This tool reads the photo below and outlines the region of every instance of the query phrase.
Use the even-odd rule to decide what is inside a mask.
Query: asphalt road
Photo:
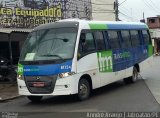
[[[77,101],[74,97],[75,96],[68,96],[48,97],[44,98],[41,102],[42,103],[31,103],[28,99],[24,97],[2,103],[0,103],[0,111],[8,112],[84,112],[93,111],[118,112],[122,112],[127,111],[134,112],[143,111],[147,112],[156,111],[160,111],[160,106],[155,99],[152,94],[143,80],[139,80],[137,83],[133,84],[126,85],[122,82],[118,82],[99,89],[93,92],[93,94],[90,99],[87,100],[82,102]]]
[[[62,112],[115,112],[159,112],[160,110],[160,106],[151,92],[151,91],[148,87],[148,85],[144,80],[140,79],[139,81],[133,84],[131,84],[125,85],[122,81],[111,84],[99,89],[95,90],[92,95],[88,100],[80,102],[75,99],[74,96],[64,96],[50,97],[46,97],[39,103],[31,103],[27,98],[23,97],[13,100],[8,101],[1,103],[0,104],[0,111],[3,112],[32,112],[32,116],[31,113],[21,113],[24,114],[20,117],[25,118],[25,116],[29,117],[37,117],[41,118],[42,116],[42,111],[43,113],[43,117],[47,117],[53,115],[53,113],[57,113],[57,111],[60,116],[65,116],[65,113],[63,115]],[[153,75],[146,79],[153,79],[154,77]],[[153,67],[152,71],[157,68]],[[85,116],[87,114],[80,114]],[[157,66],[156,63],[155,66]],[[69,115],[71,114],[66,114]]]

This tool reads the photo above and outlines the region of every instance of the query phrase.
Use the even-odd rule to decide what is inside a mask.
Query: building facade
[[[94,20],[115,20],[114,3],[115,0],[0,0],[0,56],[4,57],[11,60],[13,59],[13,63],[16,64],[18,60],[21,49],[24,42],[29,32],[35,27],[39,25],[56,21],[61,19],[72,18],[88,19],[89,20],[93,19]]]
[[[13,61],[13,64],[17,64],[21,49],[24,42],[29,32],[35,27],[39,25],[56,21],[61,19],[72,18],[88,19],[92,19],[92,7],[91,0],[0,0],[0,57],[4,57],[8,59]]]
[[[69,18],[78,18],[91,19],[92,17],[92,7],[91,0],[0,0],[0,21],[1,19],[0,27],[3,28],[32,28],[41,24],[43,24],[53,22],[57,20]]]
[[[115,21],[115,8],[114,3],[115,5],[115,0],[92,0],[92,16],[93,20],[109,21]]]
[[[154,52],[156,55],[160,55],[160,17],[151,17],[147,18],[147,23],[149,27],[151,36],[152,37],[152,41],[154,46]]]

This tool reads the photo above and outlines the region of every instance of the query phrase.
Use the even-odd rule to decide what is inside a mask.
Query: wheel
[[[43,96],[27,96],[29,100],[35,103],[40,102]]]
[[[133,71],[132,76],[124,79],[124,82],[127,84],[131,83],[135,83],[138,79],[138,72],[136,67],[133,67]]]
[[[85,79],[81,79],[79,82],[78,89],[78,99],[81,101],[88,99],[90,95],[91,90],[89,82]]]

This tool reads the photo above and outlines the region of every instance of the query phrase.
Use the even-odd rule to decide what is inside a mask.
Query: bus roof
[[[147,24],[138,22],[132,22],[116,21],[99,21],[89,20],[91,21],[87,20],[71,19],[66,19],[58,21],[61,22],[69,22],[67,21],[74,22],[79,22],[79,26],[82,26],[83,29],[88,29],[86,26],[89,25],[89,29],[144,29],[148,29],[148,28]]]
[[[50,23],[42,25],[39,26],[34,29],[35,30],[45,29],[49,28],[62,27],[75,27],[76,24],[79,24],[79,27],[82,29],[94,29],[92,30],[97,29],[102,30],[106,29],[123,30],[128,29],[126,30],[137,29],[135,30],[140,29],[148,29],[148,27],[145,23],[135,22],[131,22],[115,21],[99,21],[89,20],[91,21],[87,20],[73,19],[63,19],[65,20],[61,20],[54,23]],[[58,26],[57,24],[58,22]]]

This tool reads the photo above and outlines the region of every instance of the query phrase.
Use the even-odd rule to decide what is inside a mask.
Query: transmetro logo
[[[113,72],[113,64],[112,55],[112,51],[105,51],[101,52],[98,52],[97,54],[99,67],[99,71],[102,72]]]

